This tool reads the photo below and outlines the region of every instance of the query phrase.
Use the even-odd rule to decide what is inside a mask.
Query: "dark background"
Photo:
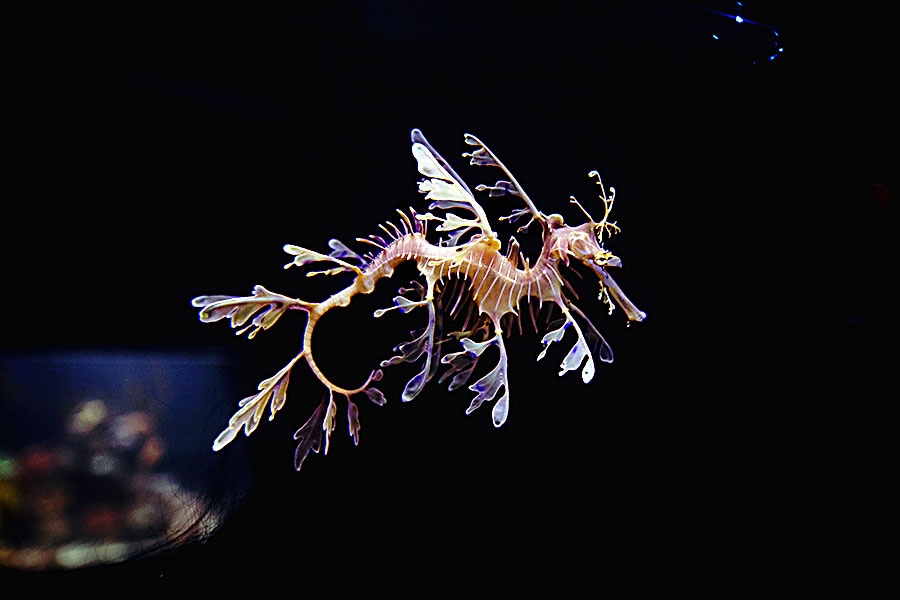
[[[225,324],[201,325],[189,300],[200,293],[247,295],[255,284],[301,298],[323,286],[282,269],[285,242],[323,251],[333,236],[351,245],[408,205],[423,211],[408,131],[418,126],[470,184],[493,181],[494,173],[465,166],[463,133],[475,133],[498,154],[542,210],[578,219],[570,194],[598,214],[591,168],[619,191],[613,216],[624,231],[607,246],[624,260],[617,281],[649,318],[627,329],[621,310],[608,317],[589,281],[581,303],[617,353],[586,387],[575,373],[556,377],[562,350],[534,364],[540,344],[535,334],[509,340],[512,399],[507,425],[494,429],[486,406],[467,417],[468,392],[449,393],[434,382],[410,405],[399,403],[399,391],[414,371],[396,366],[386,371],[387,406],[361,405],[361,443],[354,449],[341,418],[328,456],[311,456],[300,474],[292,470],[293,435],[319,399],[320,387],[305,371],[293,379],[285,411],[221,453],[252,452],[253,487],[214,539],[122,565],[57,576],[91,581],[117,575],[154,583],[275,576],[299,590],[316,579],[354,587],[402,585],[405,572],[430,573],[433,583],[477,577],[560,580],[595,585],[620,566],[686,563],[688,580],[708,570],[736,575],[826,569],[808,556],[839,557],[847,540],[878,525],[879,465],[888,446],[883,414],[895,393],[881,384],[895,357],[886,332],[897,322],[889,289],[896,225],[896,129],[888,78],[896,72],[886,17],[854,5],[808,11],[767,2],[744,2],[744,25],[734,24],[735,3],[357,2],[266,8],[237,4],[157,4],[51,10],[13,20],[22,41],[9,57],[8,178],[4,216],[4,353],[39,353],[62,348],[154,351],[219,348],[237,361],[234,405],[298,351],[302,319],[286,319],[252,341],[235,337]],[[323,367],[352,385],[422,323],[416,313],[375,322],[368,316],[408,280],[398,277],[318,330]]]

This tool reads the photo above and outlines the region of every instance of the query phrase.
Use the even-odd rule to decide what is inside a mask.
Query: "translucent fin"
[[[370,400],[375,404],[379,406],[383,406],[386,403],[386,399],[383,393],[379,389],[372,387],[366,388],[365,393]]]
[[[302,426],[295,432],[293,438],[299,442],[295,450],[294,461],[294,468],[299,472],[306,458],[310,452],[319,453],[321,446],[322,436],[324,428],[323,424],[325,412],[331,400],[330,395],[326,394],[315,410],[303,426]]]
[[[284,265],[285,269],[295,266],[302,266],[316,262],[331,262],[339,265],[334,270],[336,272],[345,270],[360,273],[360,268],[345,262],[336,256],[343,253],[340,247],[347,248],[342,243],[332,240],[332,242],[337,242],[338,248],[331,255],[325,255],[315,251],[289,244],[285,245],[283,248],[285,252],[294,256],[293,261]],[[347,249],[353,256],[359,257]]]
[[[437,323],[434,302],[428,302],[429,316],[429,321],[424,334],[421,352],[425,357],[425,363],[422,369],[418,374],[408,381],[401,395],[401,399],[405,402],[411,401],[420,393],[424,386],[434,375],[437,369],[439,357],[437,348],[434,343]]]
[[[416,308],[427,304],[426,295],[426,291],[423,285],[416,281],[411,281],[412,288],[401,288],[397,291],[402,294],[413,292],[418,295],[419,300],[413,300],[404,296],[400,295],[394,297],[394,306],[382,309],[378,309],[373,312],[374,318],[379,318],[388,312],[394,310],[398,310],[402,313],[407,313]],[[397,351],[398,347],[393,349]]]
[[[611,363],[614,361],[614,354],[611,347],[599,331],[585,314],[576,306],[572,303],[569,307],[573,314],[581,320],[582,330],[589,346],[592,355],[602,362]]]
[[[322,429],[325,439],[325,454],[327,455],[329,447],[331,433],[335,430],[335,417],[337,409],[337,406],[333,398],[332,392],[329,388],[328,395],[328,406],[322,424]]]
[[[565,320],[561,326],[545,334],[541,341],[544,347],[536,360],[541,360],[546,354],[551,343],[559,341],[563,338],[566,330],[571,326],[578,336],[575,344],[562,361],[561,366],[560,376],[585,364],[582,370],[582,379],[586,384],[594,377],[595,368],[590,347],[585,338],[581,329],[572,316],[569,310],[564,308]]]
[[[438,381],[441,385],[447,378],[452,378],[448,387],[448,391],[453,391],[465,385],[471,377],[478,363],[479,355],[472,356],[469,352],[458,352],[446,355],[441,360],[442,363],[450,365],[450,368],[442,374]]]
[[[434,160],[452,179],[460,184],[468,192],[470,196],[474,195],[462,178],[456,173],[452,167],[434,148],[427,140],[421,130],[417,128],[411,131],[411,141],[415,144],[419,144],[429,151]],[[427,176],[434,176],[424,173],[422,173]]]
[[[424,355],[425,362],[421,371],[408,381],[400,398],[405,402],[411,401],[420,393],[424,386],[434,375],[438,366],[439,352],[434,342],[435,337],[441,335],[440,330],[441,320],[435,311],[434,301],[425,299],[418,302],[414,302],[402,296],[397,296],[394,302],[405,301],[403,306],[398,306],[402,312],[406,312],[412,308],[423,304],[428,306],[429,319],[427,326],[421,330],[411,332],[413,339],[395,346],[393,351],[401,353],[381,362],[382,367],[392,366],[404,362],[414,362]],[[391,309],[380,309],[374,313],[376,317],[385,312]]]
[[[426,304],[424,301],[414,301],[402,296],[396,296],[394,299],[394,306],[381,309],[376,309],[373,313],[374,317],[379,318],[391,310],[398,310],[402,313],[406,313],[419,306]]]
[[[444,224],[445,230],[457,229],[461,227],[478,227],[485,235],[493,235],[487,217],[471,190],[452,168],[446,160],[441,157],[427,141],[419,129],[414,129],[411,134],[412,142],[412,153],[417,162],[418,171],[428,179],[419,182],[419,191],[426,194],[426,199],[433,200],[430,209],[438,208],[442,210],[457,208],[468,210],[475,214],[475,219],[471,221],[456,217],[452,224]],[[425,215],[416,217],[425,221]]]
[[[453,231],[448,237],[448,243],[443,245],[458,246],[460,238],[472,229],[481,229],[480,224],[476,221],[463,219],[452,213],[449,213],[446,218],[435,216],[431,212],[421,215],[417,215],[417,219],[423,222],[434,220],[442,223],[435,229],[438,231]]]
[[[353,438],[354,445],[358,445],[359,441],[359,432],[360,428],[358,407],[353,401],[348,400],[347,414],[349,435]]]
[[[255,317],[251,323],[236,332],[237,336],[249,331],[248,338],[252,339],[260,331],[270,328],[284,313],[287,309],[293,306],[303,308],[308,308],[309,304],[270,291],[260,285],[254,287],[252,296],[239,297],[218,295],[214,296],[196,296],[192,301],[193,306],[201,309],[199,317],[202,322],[215,322],[226,318],[230,319],[232,329],[244,326],[251,317]]]
[[[328,245],[332,248],[332,252],[329,255],[329,257],[341,259],[351,258],[361,264],[365,262],[362,257],[348,247],[343,243],[336,239],[330,239]]]
[[[400,354],[393,356],[389,359],[381,361],[381,366],[386,367],[406,362],[414,362],[422,355],[425,349],[428,332],[426,328],[411,332],[414,337],[412,340],[399,344],[393,348],[393,352],[400,352]]]
[[[302,352],[273,376],[261,382],[258,386],[259,394],[242,399],[239,403],[240,409],[231,417],[227,428],[220,433],[214,441],[212,447],[213,451],[219,451],[231,442],[243,427],[246,436],[250,435],[258,426],[267,405],[271,406],[269,420],[274,419],[275,415],[284,405],[292,367],[302,355]]]
[[[478,147],[472,153],[463,153],[463,157],[469,157],[471,165],[496,167],[502,170],[509,180],[498,180],[493,186],[481,185],[475,187],[477,191],[489,191],[489,197],[512,195],[518,196],[525,202],[527,209],[531,214],[533,219],[544,222],[546,217],[539,211],[511,173],[505,166],[481,140],[470,134],[465,134],[464,140],[467,145]],[[504,218],[512,222],[524,213],[516,210],[512,215]]]
[[[492,414],[492,419],[495,426],[500,427],[507,419],[509,397],[507,355],[502,338],[498,329],[494,336],[483,342],[477,342],[468,337],[460,340],[464,348],[462,352],[452,353],[443,357],[442,362],[453,364],[458,367],[454,384],[459,377],[461,381],[466,381],[474,368],[473,362],[488,348],[492,346],[497,346],[500,353],[500,359],[495,367],[491,371],[468,387],[476,393],[465,413],[470,414],[482,405],[483,401],[495,399],[502,386],[503,393],[496,402]]]

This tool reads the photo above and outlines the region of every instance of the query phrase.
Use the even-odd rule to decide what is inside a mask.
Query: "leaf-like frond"
[[[468,346],[477,349],[479,356],[487,346],[496,345],[500,353],[500,358],[497,365],[488,373],[474,383],[470,385],[468,389],[477,393],[466,410],[466,414],[470,414],[479,407],[484,401],[497,399],[492,411],[492,422],[498,428],[506,421],[508,413],[509,391],[508,378],[507,355],[503,340],[499,330],[492,338],[482,343],[473,342]],[[497,395],[502,387],[503,393],[498,399]],[[460,341],[467,342],[467,338]]]
[[[572,303],[569,307],[575,316],[582,320],[582,331],[590,348],[592,355],[602,362],[611,363],[614,361],[614,354],[612,349],[600,332],[593,324],[584,312]]]
[[[366,394],[370,401],[379,406],[383,406],[386,402],[386,398],[381,390],[377,388],[371,387],[367,387],[364,393]]]
[[[501,387],[505,390],[498,400],[492,412],[494,425],[498,427],[504,423],[507,417],[509,396],[507,366],[507,355],[501,334],[495,333],[491,338],[480,342],[467,337],[459,338],[464,350],[453,353],[449,353],[442,357],[441,362],[452,367],[439,378],[439,383],[452,376],[448,389],[452,391],[465,384],[471,376],[479,359],[485,350],[496,345],[500,353],[500,359],[493,369],[467,388],[477,393],[466,410],[466,414],[472,414],[485,400],[493,400],[497,395]]]
[[[427,301],[420,300],[418,301],[411,300],[403,296],[394,296],[394,306],[381,309],[376,309],[373,313],[374,317],[379,318],[391,310],[398,310],[402,313],[407,313],[413,309],[427,304]]]
[[[473,195],[467,184],[455,171],[448,161],[447,162],[427,140],[420,129],[416,128],[411,131],[410,138],[414,145],[418,144],[428,151],[435,168],[434,173],[444,173],[450,177],[442,176],[440,178],[451,179],[459,183],[472,197]],[[425,173],[421,173],[429,177],[438,176]]]
[[[416,215],[416,218],[421,221],[426,221],[433,220],[442,223],[435,229],[438,231],[450,231],[454,232],[448,238],[447,245],[452,246],[459,245],[460,238],[467,232],[473,229],[480,229],[480,225],[477,221],[467,220],[463,219],[452,213],[448,214],[447,218],[440,217],[436,216],[429,212],[423,215]]]
[[[492,186],[481,184],[474,188],[478,191],[489,191],[489,197],[495,197],[507,195],[514,195],[521,196],[522,193],[518,186],[509,181],[499,180]]]
[[[446,218],[443,221],[436,229],[438,231],[451,231],[464,228],[473,228],[478,226],[478,222],[467,219],[464,219],[453,213],[448,213]]]
[[[441,384],[447,379],[452,377],[448,387],[448,391],[453,391],[460,388],[467,383],[477,366],[480,356],[473,356],[468,352],[459,352],[446,355],[441,359],[442,363],[450,365],[450,368],[443,373],[437,382]]]
[[[348,399],[347,414],[349,435],[353,438],[354,445],[358,445],[359,441],[359,433],[360,429],[359,416],[359,411],[357,405],[352,401]]]
[[[401,353],[386,360],[381,361],[381,366],[384,367],[395,365],[404,362],[414,362],[424,353],[428,336],[428,332],[425,327],[410,333],[415,336],[412,340],[399,344],[393,348],[393,351]]]
[[[320,273],[333,274],[345,271],[349,271],[357,274],[361,273],[359,268],[340,259],[339,256],[345,255],[345,249],[358,259],[362,260],[358,256],[337,240],[331,240],[330,245],[336,241],[336,246],[332,246],[336,250],[330,255],[325,255],[315,251],[289,244],[284,245],[283,249],[287,253],[295,257],[291,262],[284,265],[285,269],[295,266],[304,266],[311,263],[318,262],[331,262],[338,266]]]
[[[468,157],[471,165],[495,167],[501,169],[509,180],[498,180],[493,186],[481,185],[475,187],[477,191],[489,191],[489,197],[508,195],[519,196],[525,203],[534,220],[544,223],[546,218],[536,207],[512,174],[493,152],[478,138],[470,134],[465,134],[464,140],[467,145],[475,146],[476,150],[462,155]],[[506,219],[510,219],[512,215]]]
[[[408,381],[401,395],[401,399],[405,402],[411,401],[420,393],[424,386],[433,376],[438,365],[439,351],[434,343],[435,336],[440,334],[440,322],[436,317],[436,311],[432,300],[424,300],[413,303],[399,295],[394,301],[405,300],[416,306],[424,304],[428,306],[429,318],[427,326],[423,329],[410,332],[414,336],[412,340],[400,344],[394,347],[393,351],[401,353],[381,362],[382,367],[392,366],[404,362],[413,363],[425,356],[424,364],[421,371]]]
[[[454,182],[450,182],[435,178],[420,181],[418,185],[419,192],[425,194],[425,199],[433,201],[431,208],[437,207],[442,209],[451,208],[465,208],[476,214],[471,196],[458,184]]]
[[[564,336],[566,331],[570,326],[574,329],[577,335],[576,343],[566,355],[561,364],[560,376],[571,370],[577,369],[584,363],[582,371],[582,380],[586,383],[592,380],[595,370],[591,348],[578,324],[573,318],[569,310],[564,307],[565,320],[559,328],[550,331],[544,335],[541,341],[544,347],[538,356],[537,360],[541,360],[546,354],[551,343],[560,341]],[[603,352],[602,346],[599,351]]]
[[[562,321],[562,323],[558,328],[548,331],[543,337],[541,341],[543,348],[537,358],[538,362],[543,359],[549,349],[549,344],[560,341],[564,336],[566,330],[570,325],[570,321],[566,319]]]
[[[474,213],[477,217],[471,223],[486,235],[493,235],[487,216],[469,188],[465,183],[455,172],[449,164],[427,141],[421,131],[415,129],[412,133],[412,153],[417,162],[418,171],[428,179],[419,183],[419,191],[426,194],[426,199],[433,201],[430,208],[455,208],[464,207]]]
[[[363,258],[339,240],[335,239],[330,239],[328,244],[332,249],[332,253],[329,253],[329,257],[340,259],[350,258],[361,264],[365,262]]]
[[[464,157],[470,158],[470,164],[477,166],[486,166],[502,168],[502,164],[499,160],[482,141],[475,136],[468,133],[464,135],[464,140],[467,145],[478,147],[472,152],[463,154]]]
[[[228,427],[219,434],[213,443],[212,450],[219,451],[231,442],[243,427],[246,436],[250,435],[258,426],[267,405],[271,406],[269,420],[274,419],[275,415],[284,405],[292,367],[303,354],[301,353],[293,359],[275,375],[261,382],[258,387],[258,394],[242,399],[239,403],[239,410],[233,415],[229,421]]]
[[[260,285],[255,285],[252,296],[237,297],[233,296],[197,296],[192,301],[192,305],[202,309],[199,315],[201,322],[215,322],[226,318],[230,319],[232,328],[244,327],[235,332],[238,336],[250,330],[248,338],[252,339],[260,331],[270,328],[284,313],[288,309],[292,307],[305,309],[309,307],[308,303],[272,292]],[[249,325],[243,327],[251,317],[255,317]]]
[[[325,412],[330,403],[331,398],[327,393],[306,422],[295,432],[293,438],[299,442],[295,450],[294,463],[295,470],[300,470],[306,458],[310,452],[319,453],[321,446],[322,435],[324,429],[323,424]]]
[[[324,433],[325,441],[325,454],[327,455],[329,447],[330,437],[331,433],[334,431],[336,423],[335,418],[337,409],[337,405],[334,401],[331,389],[330,388],[328,393],[329,399],[329,403],[322,424],[322,429]]]

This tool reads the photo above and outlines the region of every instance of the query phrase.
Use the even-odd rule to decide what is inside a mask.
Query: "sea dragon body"
[[[646,316],[628,299],[606,270],[621,265],[621,260],[603,247],[603,235],[619,232],[617,225],[607,220],[616,194],[612,187],[608,197],[596,171],[590,173],[601,187],[605,213],[598,223],[574,200],[589,219],[579,226],[567,226],[560,214],[543,215],[496,156],[477,138],[466,133],[465,142],[478,149],[467,155],[473,165],[499,167],[509,178],[492,186],[478,185],[476,191],[489,191],[489,196],[518,195],[527,205],[504,218],[512,222],[526,214],[532,218],[520,231],[536,220],[542,228],[543,246],[533,267],[520,253],[518,242],[512,237],[506,253],[471,190],[417,129],[412,130],[412,150],[423,178],[418,187],[432,203],[428,209],[469,211],[470,219],[448,211],[445,217],[398,211],[402,219],[399,227],[390,222],[380,227],[389,238],[374,235],[356,240],[377,247],[377,252],[361,256],[337,240],[328,242],[333,251],[327,255],[289,244],[283,249],[295,258],[284,268],[328,261],[334,267],[306,275],[352,273],[355,279],[344,289],[317,303],[284,296],[257,285],[252,296],[197,296],[192,302],[204,323],[229,318],[238,335],[247,332],[250,338],[273,325],[289,309],[308,313],[301,351],[276,374],[260,383],[256,394],[243,399],[227,427],[212,444],[216,452],[231,442],[242,428],[247,436],[255,430],[269,405],[271,420],[284,404],[291,370],[302,357],[328,392],[306,423],[296,433],[295,469],[299,470],[310,451],[318,453],[324,436],[326,454],[336,415],[335,393],[346,397],[349,433],[358,444],[359,425],[358,408],[351,398],[362,393],[379,406],[386,398],[374,384],[383,377],[382,369],[375,369],[361,386],[349,389],[333,383],[316,364],[312,351],[312,337],[317,322],[328,310],[349,305],[356,294],[371,294],[379,280],[391,277],[399,264],[413,260],[426,285],[414,281],[414,288],[401,289],[391,308],[375,310],[375,318],[395,309],[405,313],[422,306],[428,310],[428,324],[417,337],[394,348],[399,354],[381,362],[381,367],[423,360],[423,369],[406,384],[401,397],[405,402],[414,399],[434,376],[440,364],[450,365],[438,382],[448,379],[451,392],[469,382],[485,349],[498,347],[500,360],[492,370],[467,387],[476,394],[466,412],[471,413],[485,401],[495,400],[492,421],[498,428],[507,420],[510,397],[503,324],[520,317],[520,306],[527,305],[534,321],[533,302],[554,304],[563,312],[563,325],[543,335],[541,360],[552,342],[560,341],[569,327],[576,331],[577,342],[562,362],[560,375],[583,366],[582,379],[587,384],[594,375],[593,355],[603,362],[613,362],[612,350],[594,326],[564,293],[569,286],[559,269],[574,259],[588,266],[600,278],[600,296],[612,312],[614,303],[622,308],[630,322],[642,321]],[[477,308],[479,323],[448,335],[461,343],[462,351],[441,354],[443,301],[452,300],[451,282],[461,284],[449,314],[454,314],[464,296],[470,307]],[[427,239],[429,221],[439,221],[436,230],[454,232],[436,245]]]

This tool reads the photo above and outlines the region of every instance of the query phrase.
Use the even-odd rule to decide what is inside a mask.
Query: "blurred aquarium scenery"
[[[224,417],[232,378],[227,361],[214,353],[60,352],[4,357],[0,362],[0,389],[3,395],[0,423],[0,565],[25,570],[68,569],[112,563],[161,550],[176,540],[205,539],[215,531],[222,517],[207,496],[217,488],[220,468],[213,462],[208,441]],[[232,482],[232,501],[239,504],[250,480]]]

